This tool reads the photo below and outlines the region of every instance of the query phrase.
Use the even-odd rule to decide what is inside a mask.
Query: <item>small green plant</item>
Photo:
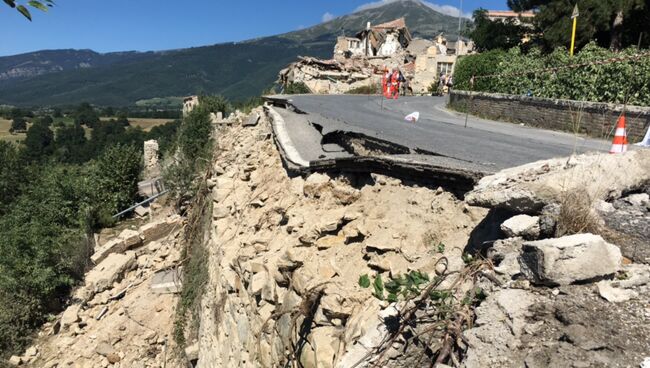
[[[368,288],[370,285],[370,280],[368,275],[367,274],[363,274],[365,275],[360,276],[358,282],[360,287],[364,288]]]
[[[383,281],[381,275],[377,275],[373,283],[374,292],[373,295],[380,300],[384,300],[384,286]]]
[[[436,246],[437,253],[444,253],[445,249],[445,244],[441,242]]]
[[[285,94],[308,94],[312,93],[312,92],[307,85],[303,82],[293,82],[286,85],[284,91]]]
[[[475,261],[475,259],[472,254],[466,253],[462,255],[462,259],[465,264],[468,265]]]

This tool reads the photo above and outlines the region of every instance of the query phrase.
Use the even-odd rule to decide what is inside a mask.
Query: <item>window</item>
[[[355,40],[349,40],[348,48],[351,49],[359,48],[360,42],[361,41]]]
[[[438,63],[437,64],[437,73],[438,75],[443,74],[451,74],[453,65],[453,63],[445,62],[440,62]]]

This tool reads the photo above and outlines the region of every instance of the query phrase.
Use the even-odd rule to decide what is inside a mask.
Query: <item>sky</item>
[[[289,32],[309,27],[364,8],[380,5],[391,0],[259,0],[255,1],[207,0],[181,1],[162,0],[56,0],[56,6],[46,13],[32,9],[33,21],[29,21],[0,1],[0,24],[3,30],[0,34],[0,57],[45,49],[91,49],[99,52],[167,50],[235,41],[239,41]],[[473,10],[480,7],[488,9],[507,9],[506,0],[431,0],[424,3],[435,9],[450,15],[458,16],[461,1],[463,15],[470,16]],[[24,4],[27,0],[17,0]]]

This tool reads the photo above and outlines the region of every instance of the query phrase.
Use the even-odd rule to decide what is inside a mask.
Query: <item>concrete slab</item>
[[[180,293],[182,286],[182,272],[181,268],[176,270],[166,270],[155,273],[152,278],[150,289],[154,292],[160,294],[171,294]]]

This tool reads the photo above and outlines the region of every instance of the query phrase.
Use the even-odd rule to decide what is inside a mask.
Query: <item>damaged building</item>
[[[409,81],[413,92],[417,94],[427,93],[429,86],[436,81],[440,74],[452,74],[457,57],[473,52],[473,44],[463,39],[453,42],[448,42],[442,33],[433,40],[414,38],[409,31],[404,18],[400,18],[393,21],[373,26],[369,22],[365,29],[359,32],[353,37],[341,36],[337,38],[332,60],[323,60],[311,57],[301,57],[280,72],[278,82],[284,86],[293,83],[303,83],[315,94],[339,94],[361,89],[368,90],[379,88],[382,73],[385,67],[389,68],[398,67]]]

